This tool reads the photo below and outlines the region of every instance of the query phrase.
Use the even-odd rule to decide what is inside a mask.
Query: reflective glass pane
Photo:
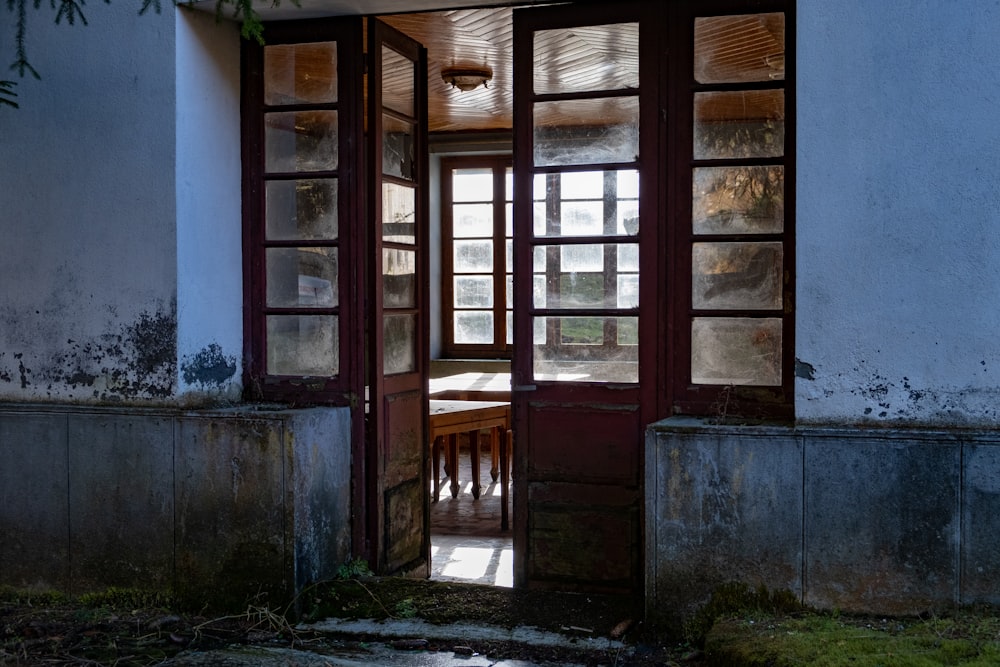
[[[456,273],[464,272],[483,273],[490,273],[493,269],[493,243],[491,239],[482,241],[455,241],[453,245],[453,266]]]
[[[701,83],[742,83],[784,79],[785,27],[785,17],[783,13],[707,17],[695,18],[694,74],[695,80]]]
[[[694,159],[711,159],[775,157],[784,155],[784,92],[780,90],[758,90],[750,91],[695,93]]]
[[[313,43],[270,45],[264,47],[264,104],[269,105],[280,105],[314,103],[332,103],[337,101],[337,51],[335,42],[313,42]]]
[[[454,330],[455,344],[492,344],[494,340],[494,332],[493,313],[489,311],[455,311],[454,316]]]
[[[539,102],[534,105],[534,165],[539,166],[636,162],[639,155],[639,110],[638,97],[626,97]]]
[[[383,260],[383,304],[385,308],[410,308],[416,305],[416,251],[383,248],[382,252]]]
[[[454,308],[493,308],[493,276],[454,276]]]
[[[383,319],[384,346],[383,351],[383,374],[388,375],[416,371],[416,315],[390,315],[386,314]]]
[[[383,145],[382,156],[383,160],[382,169],[384,174],[407,179],[413,179],[415,171],[414,134],[413,125],[384,114],[383,119]]]
[[[402,243],[415,244],[416,238],[415,221],[416,217],[415,202],[415,188],[388,182],[383,182],[382,188],[383,204],[383,227],[382,232],[384,241]]]
[[[767,243],[695,243],[692,247],[692,302],[695,309],[779,310],[782,305],[782,259],[783,251],[781,242]]]
[[[332,240],[337,238],[338,230],[337,203],[337,179],[304,179],[302,180],[268,181],[266,185],[266,236],[268,240]]]
[[[382,46],[382,106],[409,116],[414,116],[414,75],[415,63],[387,46]]]
[[[782,321],[778,318],[753,319],[747,318],[695,318],[692,322],[692,351],[691,368],[692,382],[696,384],[725,385],[753,385],[776,386],[781,385],[782,359]]]
[[[539,94],[638,88],[639,32],[638,23],[620,23],[538,31],[534,33],[533,52],[534,92]]]
[[[452,200],[456,202],[490,202],[493,198],[493,171],[487,168],[470,169],[455,169],[452,173]]]
[[[633,317],[541,317],[534,320],[533,372],[535,379],[563,381],[633,383],[638,380],[637,348],[635,344],[637,328],[637,318]]]
[[[457,204],[452,207],[453,217],[453,236],[457,238],[466,237],[493,237],[493,204]]]
[[[339,342],[338,317],[331,315],[268,315],[266,319],[267,350],[266,355],[266,374],[273,375],[312,376],[326,377],[335,376],[339,373]]]
[[[335,307],[338,302],[338,285],[337,248],[268,248],[265,255],[266,269],[266,302],[268,307]]]
[[[692,214],[693,232],[697,234],[728,234],[779,233],[783,231],[784,213],[784,168],[780,166],[749,166],[745,167],[700,167],[693,170]]]
[[[265,114],[265,168],[268,173],[334,170],[338,166],[337,111],[299,111],[269,113]]]

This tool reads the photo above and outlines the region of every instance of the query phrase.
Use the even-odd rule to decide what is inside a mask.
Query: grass
[[[920,667],[941,666],[986,667],[1000,664],[1000,617],[992,610],[962,610],[947,616],[930,618],[877,619],[810,612],[788,617],[758,615],[729,616],[718,619],[705,638],[705,655],[711,665],[753,667],[768,665],[773,667],[849,665],[859,667]]]

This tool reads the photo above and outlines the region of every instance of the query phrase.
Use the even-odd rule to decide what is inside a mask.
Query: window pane
[[[784,168],[780,166],[752,166],[748,167],[709,167],[695,168],[693,178],[693,230],[694,234],[759,233],[779,233],[783,231],[784,217]]]
[[[634,341],[637,328],[637,317],[541,317],[534,320],[533,370],[535,379],[586,382],[601,382],[634,383],[638,378],[637,347],[634,343],[620,344],[623,339]]]
[[[508,345],[512,345],[514,340],[513,325],[513,318],[512,311],[508,310],[506,313],[506,342]]]
[[[383,160],[382,169],[384,174],[407,179],[413,179],[415,171],[414,134],[413,125],[388,115],[383,115],[383,149],[382,154]]]
[[[383,307],[388,308],[410,308],[416,306],[416,251],[383,248],[382,252],[383,260]]]
[[[581,244],[557,246],[535,246],[534,251],[533,305],[538,308],[632,308],[634,305],[620,305],[637,298],[638,280],[637,276],[638,250],[636,244]],[[621,282],[617,277],[618,271],[629,271],[635,283]],[[629,263],[614,267],[616,257],[624,257]],[[620,285],[630,290],[625,295],[618,292]]]
[[[493,204],[459,204],[452,207],[453,215],[453,236],[457,238],[468,237],[492,237],[494,231],[493,226]]]
[[[310,179],[305,180],[271,181],[266,182],[266,236],[268,240],[331,240],[337,238],[338,230],[337,205],[337,179]]]
[[[604,196],[604,171],[587,171],[585,172],[569,172],[559,174],[560,186],[560,195],[563,200],[570,199],[588,199],[602,201]]]
[[[337,248],[268,248],[265,255],[266,269],[266,301],[268,307],[335,307],[337,303]]]
[[[638,96],[540,102],[534,105],[534,165],[541,166],[629,162],[639,160],[639,111]]]
[[[639,286],[638,275],[634,274],[618,275],[617,296],[617,301],[616,306],[619,308],[637,308],[639,304]]]
[[[410,60],[387,46],[382,47],[382,103],[383,107],[392,109],[400,113],[410,116],[414,116],[414,72],[415,64]]]
[[[415,202],[415,188],[387,182],[383,182],[382,191],[383,195],[383,227],[382,232],[384,241],[412,244],[416,243],[415,221],[416,217]]]
[[[623,243],[617,245],[618,269],[620,271],[637,272],[639,269],[639,252],[638,245],[634,243]]]
[[[534,93],[541,94],[638,88],[638,66],[639,32],[637,23],[612,24],[537,31],[534,35],[533,51]]]
[[[453,263],[455,272],[491,273],[493,269],[493,244],[491,239],[484,241],[454,241],[454,253]]]
[[[695,51],[694,74],[695,80],[701,83],[741,83],[784,79],[785,17],[783,13],[762,14],[695,18]]]
[[[697,309],[764,309],[779,310],[782,305],[782,244],[778,242],[768,243],[694,243],[692,249],[692,306]]]
[[[694,159],[710,159],[775,157],[784,155],[784,93],[780,90],[758,90],[759,91],[711,92],[695,94],[694,149]]]
[[[335,41],[264,46],[264,103],[268,105],[281,105],[311,103],[332,103],[337,101],[337,54]]]
[[[333,170],[338,166],[337,138],[337,111],[300,111],[269,113],[265,115],[265,170],[272,173]]]
[[[494,343],[494,332],[493,313],[489,311],[455,311],[454,316],[454,335],[456,344],[478,344],[485,345]]]
[[[416,315],[385,315],[383,321],[384,344],[383,365],[383,374],[388,375],[414,371],[416,367]]]
[[[781,382],[781,371],[782,321],[778,318],[755,319],[745,318],[695,318],[692,322],[692,349],[691,370],[692,382],[696,384],[727,385],[752,385],[779,386]]]
[[[603,201],[563,201],[560,208],[559,235],[566,236],[581,236],[600,235],[604,232],[603,215]]]
[[[493,171],[487,167],[479,169],[455,169],[452,173],[452,199],[456,202],[491,202],[493,198]]]
[[[549,197],[551,202],[537,201],[534,206],[534,236],[539,237],[572,236],[634,235],[638,232],[638,200],[633,198],[622,198],[622,194],[637,195],[637,172],[633,170],[622,170],[610,173],[604,170],[557,174],[556,179],[560,187],[549,189],[549,179],[536,179],[534,198]],[[624,186],[622,190],[615,191],[618,185]],[[617,221],[610,225],[610,220]]]
[[[493,276],[456,276],[454,280],[454,308],[493,308]]]
[[[339,352],[338,317],[331,315],[268,315],[266,319],[267,350],[266,355],[266,374],[274,375],[316,376],[325,377],[336,376],[339,372]]]

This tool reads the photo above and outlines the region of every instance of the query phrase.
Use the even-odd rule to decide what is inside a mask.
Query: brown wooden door
[[[643,428],[654,418],[656,369],[655,316],[657,225],[655,73],[640,70],[640,51],[653,42],[641,27],[642,3],[615,3],[602,6],[515,9],[515,156],[515,337],[513,371],[514,438],[515,585],[637,592],[642,584]]]
[[[366,469],[369,553],[373,553],[377,572],[429,576],[428,412],[427,393],[427,318],[428,286],[426,263],[427,238],[426,51],[421,45],[377,20],[368,20],[368,115],[367,119],[369,260],[368,285],[369,406]]]

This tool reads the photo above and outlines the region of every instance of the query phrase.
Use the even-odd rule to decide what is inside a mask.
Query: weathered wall
[[[799,0],[797,73],[796,340],[796,416],[801,422],[930,424],[935,426],[995,424],[1000,416],[1000,349],[995,342],[1000,320],[997,297],[1000,292],[1000,135],[996,130],[996,112],[1000,97],[1000,52],[996,48],[996,26],[1000,24],[1000,5],[982,0],[955,6],[930,0],[901,3],[875,3],[865,0],[830,3],[817,0]]]
[[[260,591],[276,604],[285,603],[308,583],[334,576],[337,567],[350,557],[350,425],[348,408],[318,408],[303,410],[186,412],[25,406],[0,406],[0,460],[18,462],[0,468],[0,585],[81,593],[116,586],[172,591],[192,603],[208,602],[239,606]]]
[[[89,25],[55,25],[46,6],[28,13],[28,54],[43,80],[21,79],[17,88],[20,110],[0,109],[0,235],[4,240],[5,259],[0,265],[0,400],[123,403],[172,403],[189,391],[188,402],[238,396],[241,349],[241,293],[238,121],[238,40],[235,26],[215,23],[213,17],[165,7],[163,13],[138,16],[135,5],[87,6]],[[14,21],[3,21],[4,43],[13,43]]]
[[[651,426],[647,433],[646,471],[647,607],[654,616],[684,615],[704,603],[715,586],[734,581],[792,592],[807,604],[818,608],[891,614],[923,613],[957,604],[1000,603],[996,582],[1000,572],[1000,433],[879,429],[743,427],[713,425],[692,419],[672,418]]]

